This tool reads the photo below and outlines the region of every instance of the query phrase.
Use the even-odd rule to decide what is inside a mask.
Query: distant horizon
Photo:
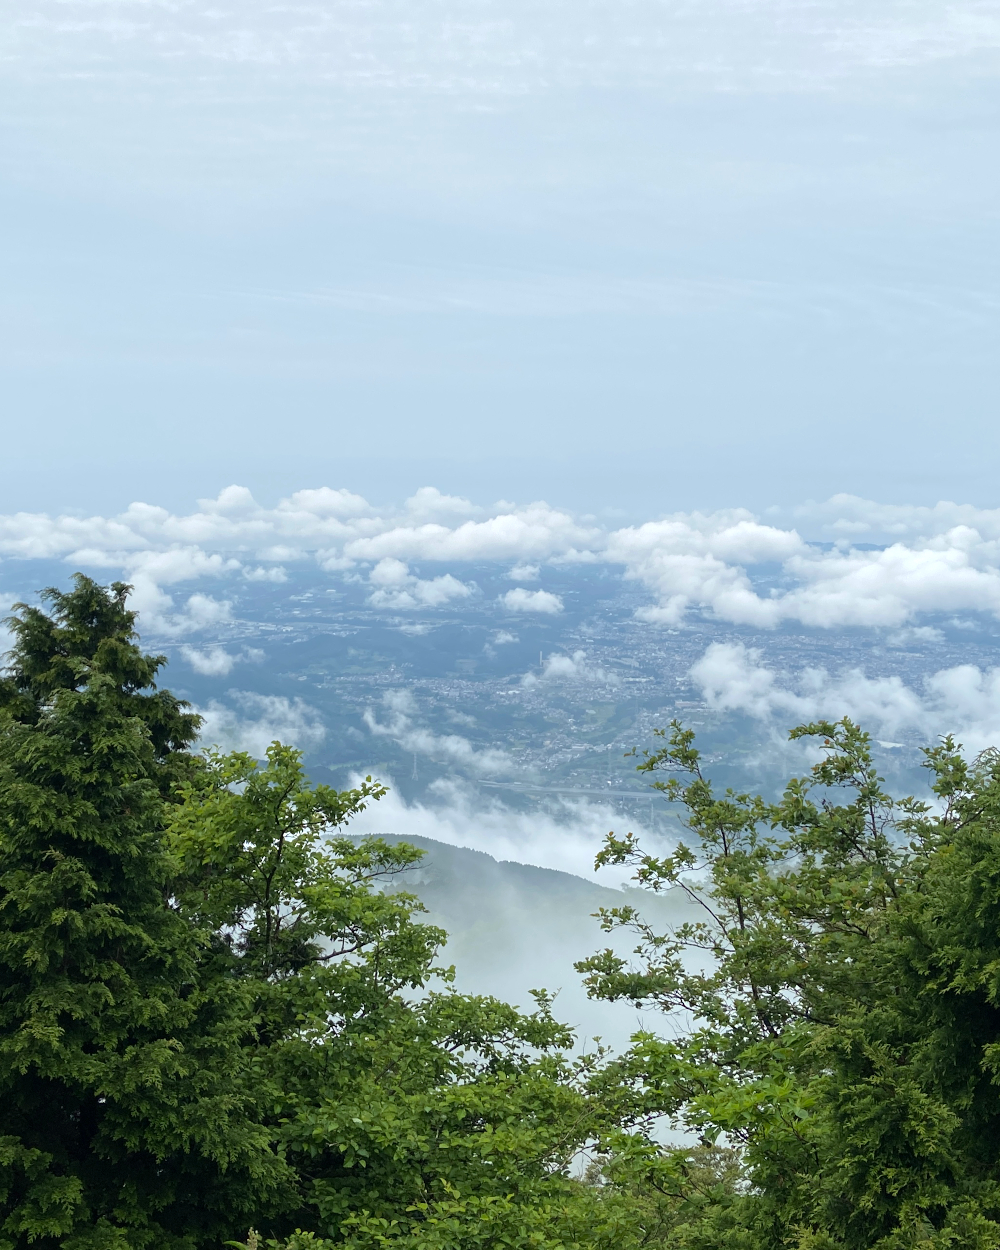
[[[468,596],[471,588],[448,572],[424,579],[410,564],[464,565],[478,561],[508,562],[511,582],[529,584],[504,596],[510,611],[558,613],[562,605],[546,591],[534,586],[541,566],[581,563],[614,565],[650,593],[648,606],[638,610],[642,620],[679,625],[690,611],[707,611],[720,620],[767,629],[786,621],[821,627],[901,628],[928,614],[1000,611],[1000,511],[942,500],[933,506],[889,504],[842,493],[825,501],[759,513],[740,508],[667,512],[635,524],[601,513],[575,514],[540,501],[518,505],[504,499],[487,506],[425,486],[400,503],[381,508],[347,488],[303,488],[265,507],[245,487],[232,484],[186,513],[173,513],[151,500],[135,501],[118,514],[0,513],[0,559],[55,559],[87,569],[116,570],[136,583],[135,602],[157,629],[181,634],[222,617],[221,602],[195,590],[188,617],[177,614],[169,586],[237,578],[281,583],[288,563],[302,563],[330,571],[357,569],[371,587],[372,603],[405,608],[431,607]]]

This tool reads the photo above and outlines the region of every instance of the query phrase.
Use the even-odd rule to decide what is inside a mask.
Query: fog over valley
[[[345,788],[370,775],[389,785],[389,794],[352,822],[351,833],[408,837],[572,875],[592,884],[554,911],[538,904],[543,888],[498,868],[469,873],[469,906],[437,885],[432,910],[453,934],[448,953],[469,977],[521,999],[536,985],[560,988],[584,1028],[623,1040],[636,1021],[626,1008],[587,1005],[571,963],[604,941],[594,920],[600,892],[628,883],[628,867],[592,868],[607,831],[634,832],[649,849],[667,850],[681,833],[676,814],[634,766],[672,719],[696,729],[713,781],[775,796],[789,772],[807,770],[816,752],[786,740],[794,724],[849,714],[873,733],[879,766],[897,790],[927,793],[920,749],[953,731],[972,754],[1000,738],[1000,513],[966,506],[902,507],[843,497],[759,517],[744,511],[672,515],[618,528],[542,504],[484,506],[425,487],[396,508],[377,508],[345,488],[308,488],[266,507],[238,486],[182,515],[140,502],[116,516],[20,514],[0,518],[0,587],[8,605],[77,568],[102,579],[128,578],[144,640],[171,658],[165,681],[203,715],[202,742],[262,756],[274,738],[301,748],[311,776]]]

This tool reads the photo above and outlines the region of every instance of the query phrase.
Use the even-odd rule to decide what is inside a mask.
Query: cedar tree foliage
[[[13,1247],[193,1246],[229,1231],[234,1213],[256,1214],[279,1194],[287,1169],[276,1156],[252,1096],[248,1039],[252,1025],[245,992],[213,955],[209,941],[168,902],[174,866],[163,845],[164,797],[178,779],[198,773],[198,761],[187,752],[200,724],[182,702],[153,685],[163,659],[140,652],[122,583],[105,589],[79,574],[73,590],[44,592],[52,613],[20,604],[10,622],[15,641],[0,688],[0,1246]]]

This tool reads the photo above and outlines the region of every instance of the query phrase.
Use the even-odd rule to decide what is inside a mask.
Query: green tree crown
[[[742,1195],[731,1190],[709,1206],[692,1237],[757,1250],[893,1250],[914,1246],[984,1249],[1000,1245],[1000,763],[994,751],[969,764],[950,737],[924,753],[936,803],[892,799],[875,767],[868,736],[848,720],[801,725],[791,738],[818,740],[824,756],[805,778],[792,778],[778,802],[730,791],[717,795],[703,772],[692,732],[674,722],[661,749],[645,755],[640,771],[669,774],[654,785],[682,809],[691,837],[664,858],[644,852],[635,838],[610,835],[598,862],[631,863],[639,884],[689,899],[692,919],[663,934],[645,923],[636,907],[612,908],[601,915],[605,929],[631,931],[638,939],[633,960],[606,949],[579,965],[594,996],[657,1005],[675,1019],[675,1040],[639,1034],[632,1050],[600,1075],[703,1137],[735,1148],[743,1164]],[[658,1170],[678,1162],[654,1150],[638,1172],[616,1165],[629,1184],[653,1184]]]

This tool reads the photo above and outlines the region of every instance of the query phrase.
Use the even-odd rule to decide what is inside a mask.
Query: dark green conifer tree
[[[198,770],[197,758],[187,753],[199,723],[182,702],[153,685],[163,658],[141,653],[120,582],[106,589],[79,575],[71,592],[46,591],[51,613],[20,604],[11,623],[15,641],[0,688],[0,1247],[62,1246],[72,1250],[123,1247],[210,1245],[232,1236],[280,1194],[286,1176],[256,1113],[250,1077],[252,1019],[242,989],[208,936],[170,905],[172,862],[162,847],[164,800],[178,778]]]
[[[7,623],[16,639],[0,682],[0,710],[6,710],[14,720],[35,726],[59,691],[80,691],[96,674],[111,680],[104,697],[124,715],[139,719],[147,732],[153,753],[145,762],[164,797],[171,797],[175,777],[188,774],[196,759],[187,751],[197,736],[200,719],[169,691],[156,688],[155,678],[167,657],[144,654],[137,644],[134,613],[124,606],[130,587],[117,581],[106,588],[81,574],[74,575],[74,590],[64,593],[52,587],[42,592],[42,601],[52,605],[51,614],[34,605],[18,604]]]

